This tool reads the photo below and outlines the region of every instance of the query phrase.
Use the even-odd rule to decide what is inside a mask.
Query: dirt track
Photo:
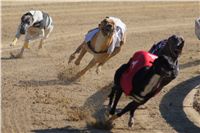
[[[178,123],[173,124],[167,114],[168,108],[174,110],[178,109],[177,113],[184,108],[179,106],[181,98],[179,94],[186,94],[190,90],[180,88],[185,87],[189,85],[177,85],[186,80],[194,77],[200,74],[200,43],[194,35],[194,19],[200,16],[200,9],[198,2],[145,2],[112,2],[100,3],[96,2],[92,3],[41,3],[2,2],[2,59],[1,57],[2,68],[2,133],[24,133],[33,132],[37,133],[92,132],[114,132],[155,133],[168,133],[181,132],[194,133],[199,131],[199,127],[193,126],[187,126],[187,123],[180,123],[185,115],[174,115]],[[180,73],[177,79],[171,83],[157,96],[146,104],[147,109],[139,109],[136,113],[136,120],[135,127],[130,130],[127,126],[127,122],[128,114],[124,116],[115,122],[115,127],[111,130],[105,130],[88,127],[87,124],[96,119],[103,119],[102,112],[104,112],[107,103],[106,96],[109,91],[109,86],[112,81],[114,72],[122,63],[126,62],[135,51],[143,49],[148,50],[153,43],[171,35],[172,34],[179,34],[185,37],[186,43],[183,54],[180,59]],[[81,42],[86,32],[90,29],[97,26],[98,22],[105,16],[116,16],[122,19],[127,25],[128,30],[127,41],[119,55],[109,61],[102,69],[102,73],[97,75],[94,68],[84,76],[80,82],[75,83],[65,82],[57,77],[62,73],[64,68],[69,71],[64,71],[65,75],[70,74],[69,69],[73,67],[73,70],[76,71],[86,65],[91,58],[89,54],[82,61],[80,68],[66,65],[69,56]],[[53,17],[55,28],[49,39],[46,42],[45,48],[40,51],[36,50],[38,41],[32,43],[30,50],[26,50],[24,58],[20,59],[9,59],[9,53],[10,51],[9,44],[13,38],[22,13],[31,9],[39,9],[47,11]],[[128,99],[124,97],[118,107],[122,107],[127,103]],[[174,88],[179,87],[176,96],[170,94]],[[199,80],[195,79],[193,85],[199,84]],[[166,97],[172,101],[172,103],[166,103]],[[17,47],[23,45],[20,40]],[[190,121],[188,121],[192,125]]]

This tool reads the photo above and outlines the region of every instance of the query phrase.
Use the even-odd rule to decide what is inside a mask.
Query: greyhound
[[[53,27],[53,22],[51,17],[46,13],[42,11],[36,10],[31,10],[22,15],[20,24],[19,24],[15,37],[11,43],[10,45],[11,47],[16,45],[21,35],[25,35],[25,38],[23,46],[21,49],[21,51],[16,55],[15,55],[11,53],[11,57],[17,57],[15,58],[22,57],[23,55],[24,49],[29,49],[29,41],[33,40],[38,39],[40,38],[40,42],[38,48],[39,49],[41,49],[43,45],[44,40],[46,40],[49,36],[52,31],[54,26]]]
[[[175,79],[178,73],[178,62],[177,60],[180,55],[184,45],[184,41],[182,37],[174,35],[168,38],[165,45],[156,53],[152,54],[153,49],[150,50],[150,52],[142,52],[140,51],[135,53],[134,56],[130,59],[128,63],[122,65],[116,72],[114,78],[114,85],[109,96],[109,102],[108,106],[110,110],[109,114],[113,116],[107,122],[112,122],[116,119],[120,117],[127,112],[130,111],[130,115],[128,125],[131,127],[134,121],[134,113],[137,108],[145,103],[151,98],[157,94],[160,90],[174,79]],[[115,110],[118,102],[123,92],[134,100],[131,102],[124,108],[119,113],[115,114]],[[113,104],[113,99],[115,96],[114,102]],[[158,56],[154,54],[160,55]]]
[[[78,57],[75,61],[75,65],[79,65],[82,59],[86,52],[88,52],[94,56],[93,58],[85,68],[78,73],[75,77],[76,79],[82,76],[83,75],[91,68],[96,64],[98,64],[96,71],[98,74],[101,70],[101,66],[111,58],[120,52],[121,48],[121,47],[125,42],[126,38],[125,36],[126,26],[119,18],[111,17],[107,17],[99,24],[98,28],[93,29],[89,31],[85,37],[85,39],[81,44],[75,51],[75,52],[71,54],[68,63],[70,63],[76,58],[75,55],[79,53],[80,53]]]

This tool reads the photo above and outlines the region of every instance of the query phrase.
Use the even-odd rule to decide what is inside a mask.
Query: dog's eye
[[[29,25],[30,24],[30,20],[28,19],[27,19],[23,22]]]

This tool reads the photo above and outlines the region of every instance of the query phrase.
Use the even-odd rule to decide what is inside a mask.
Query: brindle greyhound
[[[98,28],[89,31],[85,38],[85,39],[82,43],[70,57],[68,63],[73,62],[71,61],[75,59],[75,54],[80,53],[78,57],[75,61],[75,65],[79,65],[82,59],[86,52],[88,52],[94,56],[93,58],[85,68],[76,74],[75,79],[77,79],[83,75],[91,68],[97,64],[98,64],[96,71],[98,74],[100,71],[100,69],[102,65],[112,57],[119,53],[122,45],[125,43],[125,33],[126,27],[125,25],[120,19],[112,17],[107,17],[99,24]]]
[[[126,77],[131,83],[131,89],[129,94],[128,95],[132,97],[133,101],[131,102],[124,108],[119,113],[115,114],[115,110],[118,102],[123,92],[125,92],[127,84],[123,85],[123,75],[129,71],[130,71],[132,65],[136,64],[137,63],[130,59],[128,63],[123,65],[116,71],[114,79],[114,85],[109,96],[109,101],[110,115],[112,115],[112,117],[107,121],[109,122],[113,122],[113,121],[127,112],[130,111],[130,116],[128,124],[131,127],[133,124],[133,119],[134,113],[138,106],[142,105],[145,103],[156,94],[166,85],[169,83],[177,76],[178,72],[178,60],[177,60],[181,53],[182,49],[184,45],[184,41],[182,37],[177,36],[173,35],[167,39],[165,46],[161,49],[159,51],[158,58],[153,62],[152,66],[145,66],[138,70],[136,70],[136,72],[134,76],[132,75],[128,77]],[[113,99],[115,95],[114,103],[113,104]],[[135,67],[133,70],[136,69]]]
[[[52,32],[53,28],[53,23],[52,19],[47,13],[37,10],[31,10],[33,11],[29,11],[23,15],[22,14],[20,25],[19,25],[14,39],[10,45],[11,46],[15,46],[17,42],[21,35],[25,34],[25,39],[23,47],[22,47],[20,52],[16,55],[15,55],[11,53],[11,57],[22,57],[25,48],[29,49],[29,41],[41,38],[40,43],[38,47],[38,49],[41,49],[43,44],[44,40],[46,40],[51,32]]]

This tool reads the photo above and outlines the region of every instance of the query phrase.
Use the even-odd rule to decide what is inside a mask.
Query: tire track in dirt
[[[189,79],[177,85],[173,88],[172,87],[171,91],[166,94],[162,99],[160,105],[160,111],[162,116],[166,121],[168,123],[178,132],[181,133],[187,132],[188,133],[199,133],[200,131],[200,127],[197,127],[194,123],[189,120],[183,109],[184,109],[183,101],[187,94],[194,88],[199,85],[200,85],[200,76],[196,76],[196,77]]]

